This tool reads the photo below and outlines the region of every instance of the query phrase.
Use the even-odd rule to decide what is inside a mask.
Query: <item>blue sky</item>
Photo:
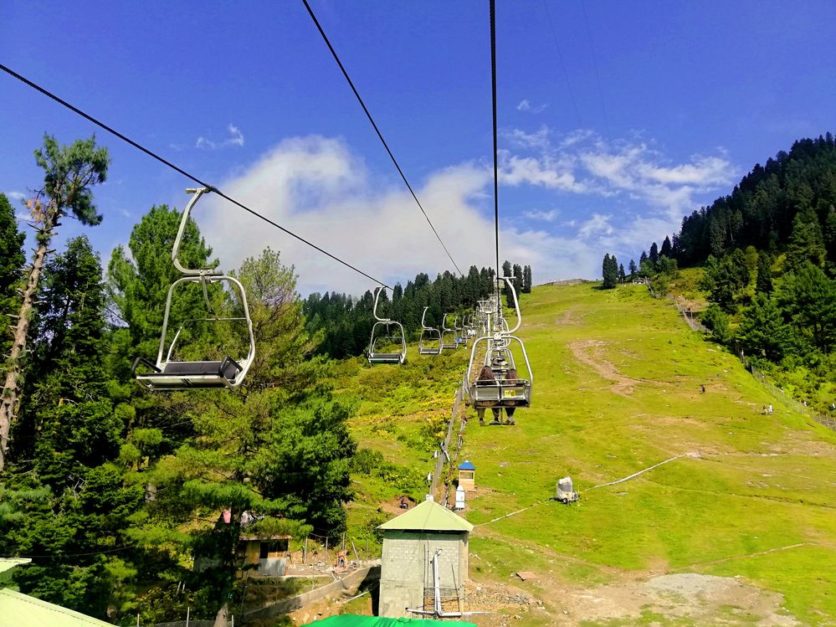
[[[534,267],[535,281],[599,275],[603,252],[615,252],[623,263],[677,228],[683,215],[727,192],[743,173],[799,138],[834,131],[836,2],[588,2],[499,0],[497,9],[501,170],[502,256]],[[0,59],[15,69],[289,227],[387,281],[450,269],[450,264],[396,174],[300,2],[48,2],[8,0],[0,5]],[[490,92],[487,2],[310,1],[427,210],[460,266],[492,263]],[[105,222],[91,229],[66,221],[57,244],[84,230],[107,262],[113,247],[127,241],[132,225],[154,204],[183,205],[187,180],[102,132],[96,134],[113,155],[109,181],[95,193]],[[6,76],[0,76],[0,190],[17,198],[38,185],[41,176],[31,156],[46,131],[66,143],[95,131],[88,123]],[[228,268],[269,244],[298,270],[302,292],[321,289],[360,292],[371,285],[222,202],[209,200],[196,217],[207,239]]]

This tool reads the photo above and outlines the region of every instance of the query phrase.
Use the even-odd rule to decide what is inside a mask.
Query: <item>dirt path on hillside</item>
[[[637,621],[642,618],[656,618],[665,622],[680,619],[698,624],[755,624],[763,626],[789,626],[801,624],[783,609],[783,595],[752,586],[737,578],[706,575],[694,573],[683,573],[657,576],[644,581],[604,586],[585,590],[565,592],[561,595],[560,611],[567,623],[576,624],[582,622]]]
[[[802,624],[785,609],[783,595],[750,584],[738,577],[722,577],[691,572],[651,576],[644,579],[587,588],[577,588],[542,573],[527,573],[535,577],[523,582],[513,576],[506,584],[474,583],[468,586],[468,609],[477,613],[466,617],[481,627],[509,627],[516,624],[526,624],[528,619],[538,624],[583,625],[598,624],[667,624],[683,622],[696,624],[731,625],[741,624],[777,627],[796,626]]]
[[[579,340],[568,343],[574,357],[580,362],[596,371],[601,377],[612,382],[612,392],[625,397],[632,394],[634,386],[639,385],[640,381],[626,376],[619,372],[613,364],[605,359],[602,348],[607,344],[599,340]]]
[[[614,583],[591,587],[581,587],[568,581],[548,567],[534,570],[532,579],[522,581],[513,576],[503,583],[473,582],[469,587],[468,610],[491,612],[467,617],[481,627],[503,627],[531,622],[570,625],[618,622],[630,624],[657,618],[656,624],[665,624],[679,620],[696,624],[756,624],[762,626],[793,626],[801,624],[783,608],[783,595],[750,584],[738,577],[721,577],[692,572],[669,573],[667,563],[662,562],[643,572],[626,573],[619,569],[587,561],[577,555],[565,554],[520,538],[511,538],[488,527],[479,527],[479,535],[514,544],[521,551],[535,552],[549,564],[568,563],[586,566]],[[481,564],[492,572],[497,566],[471,552],[471,564]],[[745,559],[770,552],[796,549],[804,543],[745,556],[738,556],[730,559]],[[707,564],[696,564],[691,567],[697,569]]]

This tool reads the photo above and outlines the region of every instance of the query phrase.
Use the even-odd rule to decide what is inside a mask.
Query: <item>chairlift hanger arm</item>
[[[185,267],[180,261],[179,256],[181,246],[192,210],[199,200],[204,194],[213,191],[208,187],[201,187],[199,188],[187,188],[186,192],[192,195],[183,211],[177,234],[173,245],[171,257],[173,264],[181,274],[192,276],[197,276],[210,274],[220,274],[214,268],[194,269]]]
[[[513,328],[510,328],[506,331],[511,334],[515,333],[521,327],[522,318],[517,296],[516,291],[514,287],[512,278],[506,277],[501,277],[501,280],[505,282],[509,289],[513,299],[513,303],[516,316],[517,319],[516,324]]]

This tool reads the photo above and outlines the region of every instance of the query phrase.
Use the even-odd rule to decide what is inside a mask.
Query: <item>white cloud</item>
[[[240,147],[244,146],[245,141],[242,133],[238,127],[230,123],[227,127],[228,136],[225,140],[218,142],[214,141],[202,136],[198,137],[195,144],[195,148],[207,150],[214,150],[232,146],[236,146]],[[173,149],[176,146],[172,145]]]
[[[540,113],[546,109],[548,105],[546,104],[534,105],[527,99],[523,99],[517,106],[517,110],[523,112],[527,112],[531,113],[536,114]]]
[[[547,188],[581,193],[588,190],[584,184],[576,180],[571,164],[545,156],[521,156],[512,154],[507,151],[500,150],[500,184],[514,186],[525,184],[540,186]]]
[[[610,221],[613,216],[594,213],[592,217],[586,221],[582,223],[578,230],[578,236],[586,241],[593,236],[603,235],[608,236],[613,234],[613,228]]]
[[[556,209],[552,209],[548,210],[529,210],[524,212],[525,217],[534,220],[549,222],[554,222],[559,215],[559,211]]]
[[[627,216],[622,203],[618,203],[622,215],[610,217],[625,227],[602,229],[604,212],[600,211],[590,219],[562,223],[563,228],[578,227],[577,236],[584,239],[594,237],[599,244],[622,250],[644,248],[652,241],[677,230],[683,215],[698,206],[697,196],[726,187],[734,180],[735,171],[722,148],[715,156],[695,155],[684,162],[675,163],[643,139],[608,141],[592,131],[582,128],[561,137],[543,125],[535,133],[517,130],[504,133],[518,152],[502,154],[503,183],[507,185],[533,185],[599,199],[604,198],[629,200],[638,207]]]
[[[388,282],[413,278],[416,273],[450,271],[452,266],[409,195],[394,181],[388,187],[371,178],[363,163],[339,140],[313,136],[285,140],[241,173],[220,185],[223,190],[264,215],[378,278]],[[246,257],[257,255],[266,245],[281,250],[284,263],[296,266],[302,292],[336,290],[355,294],[374,287],[373,283],[211,194],[197,215],[202,232],[226,268],[237,267]],[[489,170],[471,162],[434,172],[416,192],[457,262],[466,271],[470,265],[489,266],[493,264],[493,225],[488,211],[482,206],[491,182]],[[502,256],[521,264],[531,264],[542,279],[594,276],[600,263],[597,249],[574,237],[561,237],[545,231],[503,224],[501,238]]]
[[[545,125],[533,133],[529,133],[520,129],[514,129],[503,132],[503,137],[507,139],[512,146],[520,148],[534,148],[545,149],[549,147],[550,143],[550,129]]]
[[[531,142],[519,152],[501,151],[501,185],[539,188],[545,194],[571,194],[588,200],[589,215],[558,221],[563,212],[553,209],[520,212],[540,228],[529,227],[510,216],[501,226],[502,257],[534,267],[537,280],[600,276],[600,260],[605,250],[623,257],[676,230],[683,214],[694,206],[695,194],[726,183],[733,173],[725,155],[692,158],[684,163],[673,163],[642,142],[609,143],[588,130],[552,139],[549,129],[534,132],[546,142]],[[225,192],[305,238],[386,282],[411,279],[418,272],[436,273],[453,268],[407,191],[393,178],[384,184],[342,140],[317,136],[287,138],[250,165],[241,168],[220,185]],[[268,245],[281,250],[284,262],[296,266],[302,292],[334,290],[358,294],[375,284],[211,194],[197,215],[203,233],[226,268],[233,268]],[[467,162],[433,172],[415,190],[460,267],[493,265],[493,227],[489,205],[492,171],[482,163]]]
[[[26,200],[27,196],[24,192],[16,191],[9,191],[3,193],[9,199],[11,206],[19,205]],[[19,210],[15,212],[15,219],[19,222],[27,222],[31,220],[31,214],[27,211]]]

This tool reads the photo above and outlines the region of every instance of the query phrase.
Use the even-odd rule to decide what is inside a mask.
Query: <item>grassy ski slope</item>
[[[783,595],[781,611],[805,623],[836,622],[836,434],[799,413],[752,378],[735,358],[687,328],[668,301],[651,299],[641,285],[605,291],[583,284],[539,287],[523,298],[524,326],[519,334],[525,339],[536,375],[533,408],[518,411],[516,427],[481,427],[472,419],[466,428],[462,456],[475,462],[477,489],[464,515],[477,526],[471,540],[471,577],[476,583],[514,585],[544,602],[539,618],[529,615],[529,624],[548,624],[568,611],[561,600],[563,591],[590,590],[668,573],[738,576],[757,587]],[[350,520],[356,537],[392,515],[387,508],[401,492],[421,498],[423,479],[432,466],[433,439],[439,437],[465,362],[464,351],[439,359],[419,358],[411,346],[411,366],[365,369],[350,361],[344,367],[342,385],[359,399],[359,411],[352,427],[361,447],[381,451],[388,465],[382,472],[356,473],[357,503],[352,506]],[[568,507],[547,500],[562,475],[571,474],[583,499]],[[682,456],[625,482],[599,487],[676,456]],[[523,584],[509,577],[518,570],[534,571],[539,577]],[[764,405],[774,406],[773,415],[762,415]],[[643,615],[649,623],[659,618],[651,612]]]

